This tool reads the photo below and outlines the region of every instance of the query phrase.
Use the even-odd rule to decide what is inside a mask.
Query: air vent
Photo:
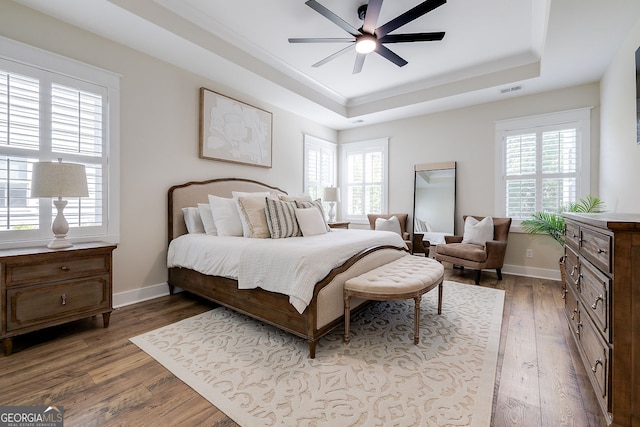
[[[516,91],[522,90],[522,85],[516,85],[518,86],[514,86],[507,88],[500,89],[500,93],[505,94],[503,93],[508,93]]]

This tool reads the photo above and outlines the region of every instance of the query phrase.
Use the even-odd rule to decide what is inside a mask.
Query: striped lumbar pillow
[[[271,237],[275,239],[280,238],[294,237],[301,236],[302,234],[297,221],[295,213],[296,205],[295,201],[285,201],[266,198],[265,212]]]

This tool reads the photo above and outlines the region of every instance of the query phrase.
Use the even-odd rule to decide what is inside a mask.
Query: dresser
[[[640,426],[640,214],[617,214],[613,213],[591,214],[565,213],[565,314],[586,371],[607,421],[614,426]]]
[[[81,243],[66,249],[52,250],[45,247],[0,250],[0,274],[1,322],[0,336],[4,354],[9,356],[12,352],[13,337],[29,332],[100,314],[102,314],[104,328],[108,327],[112,304],[112,252],[117,246],[96,241],[95,243]]]

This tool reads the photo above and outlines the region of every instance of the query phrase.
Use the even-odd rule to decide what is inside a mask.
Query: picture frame
[[[202,87],[200,91],[200,129],[199,158],[249,165],[268,168],[272,168],[272,113]]]

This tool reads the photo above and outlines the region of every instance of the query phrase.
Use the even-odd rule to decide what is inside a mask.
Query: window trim
[[[346,207],[347,205],[347,179],[348,175],[347,166],[348,165],[347,158],[348,154],[352,152],[373,151],[378,152],[382,152],[383,158],[382,195],[382,214],[388,213],[388,201],[389,193],[388,189],[389,183],[388,177],[389,161],[389,137],[380,138],[362,141],[340,144],[339,148],[340,154],[340,174],[339,183],[342,203],[340,207],[340,213],[342,220],[351,222],[355,224],[369,224],[366,212],[363,216],[347,215]]]
[[[521,133],[572,123],[576,124],[578,142],[577,147],[577,185],[576,197],[580,198],[590,193],[591,176],[590,172],[591,142],[591,107],[582,108],[519,118],[495,121],[495,208],[496,216],[506,216],[506,199],[504,189],[506,171],[504,142],[506,136],[515,132]],[[520,225],[521,220],[513,218],[511,232],[526,232]]]
[[[105,152],[107,176],[105,184],[108,190],[102,195],[107,204],[106,216],[103,220],[107,230],[103,233],[85,233],[70,229],[68,237],[74,242],[94,241],[98,239],[110,243],[119,243],[120,217],[120,176],[119,172],[120,144],[120,75],[67,57],[4,37],[0,36],[0,59],[13,64],[18,68],[38,69],[44,72],[62,76],[64,80],[69,79],[103,87],[106,91],[105,100],[106,104],[107,125],[103,132],[106,139]],[[24,235],[18,239],[3,240],[0,244],[0,248],[43,245],[51,241],[51,236],[33,238],[28,235]]]

